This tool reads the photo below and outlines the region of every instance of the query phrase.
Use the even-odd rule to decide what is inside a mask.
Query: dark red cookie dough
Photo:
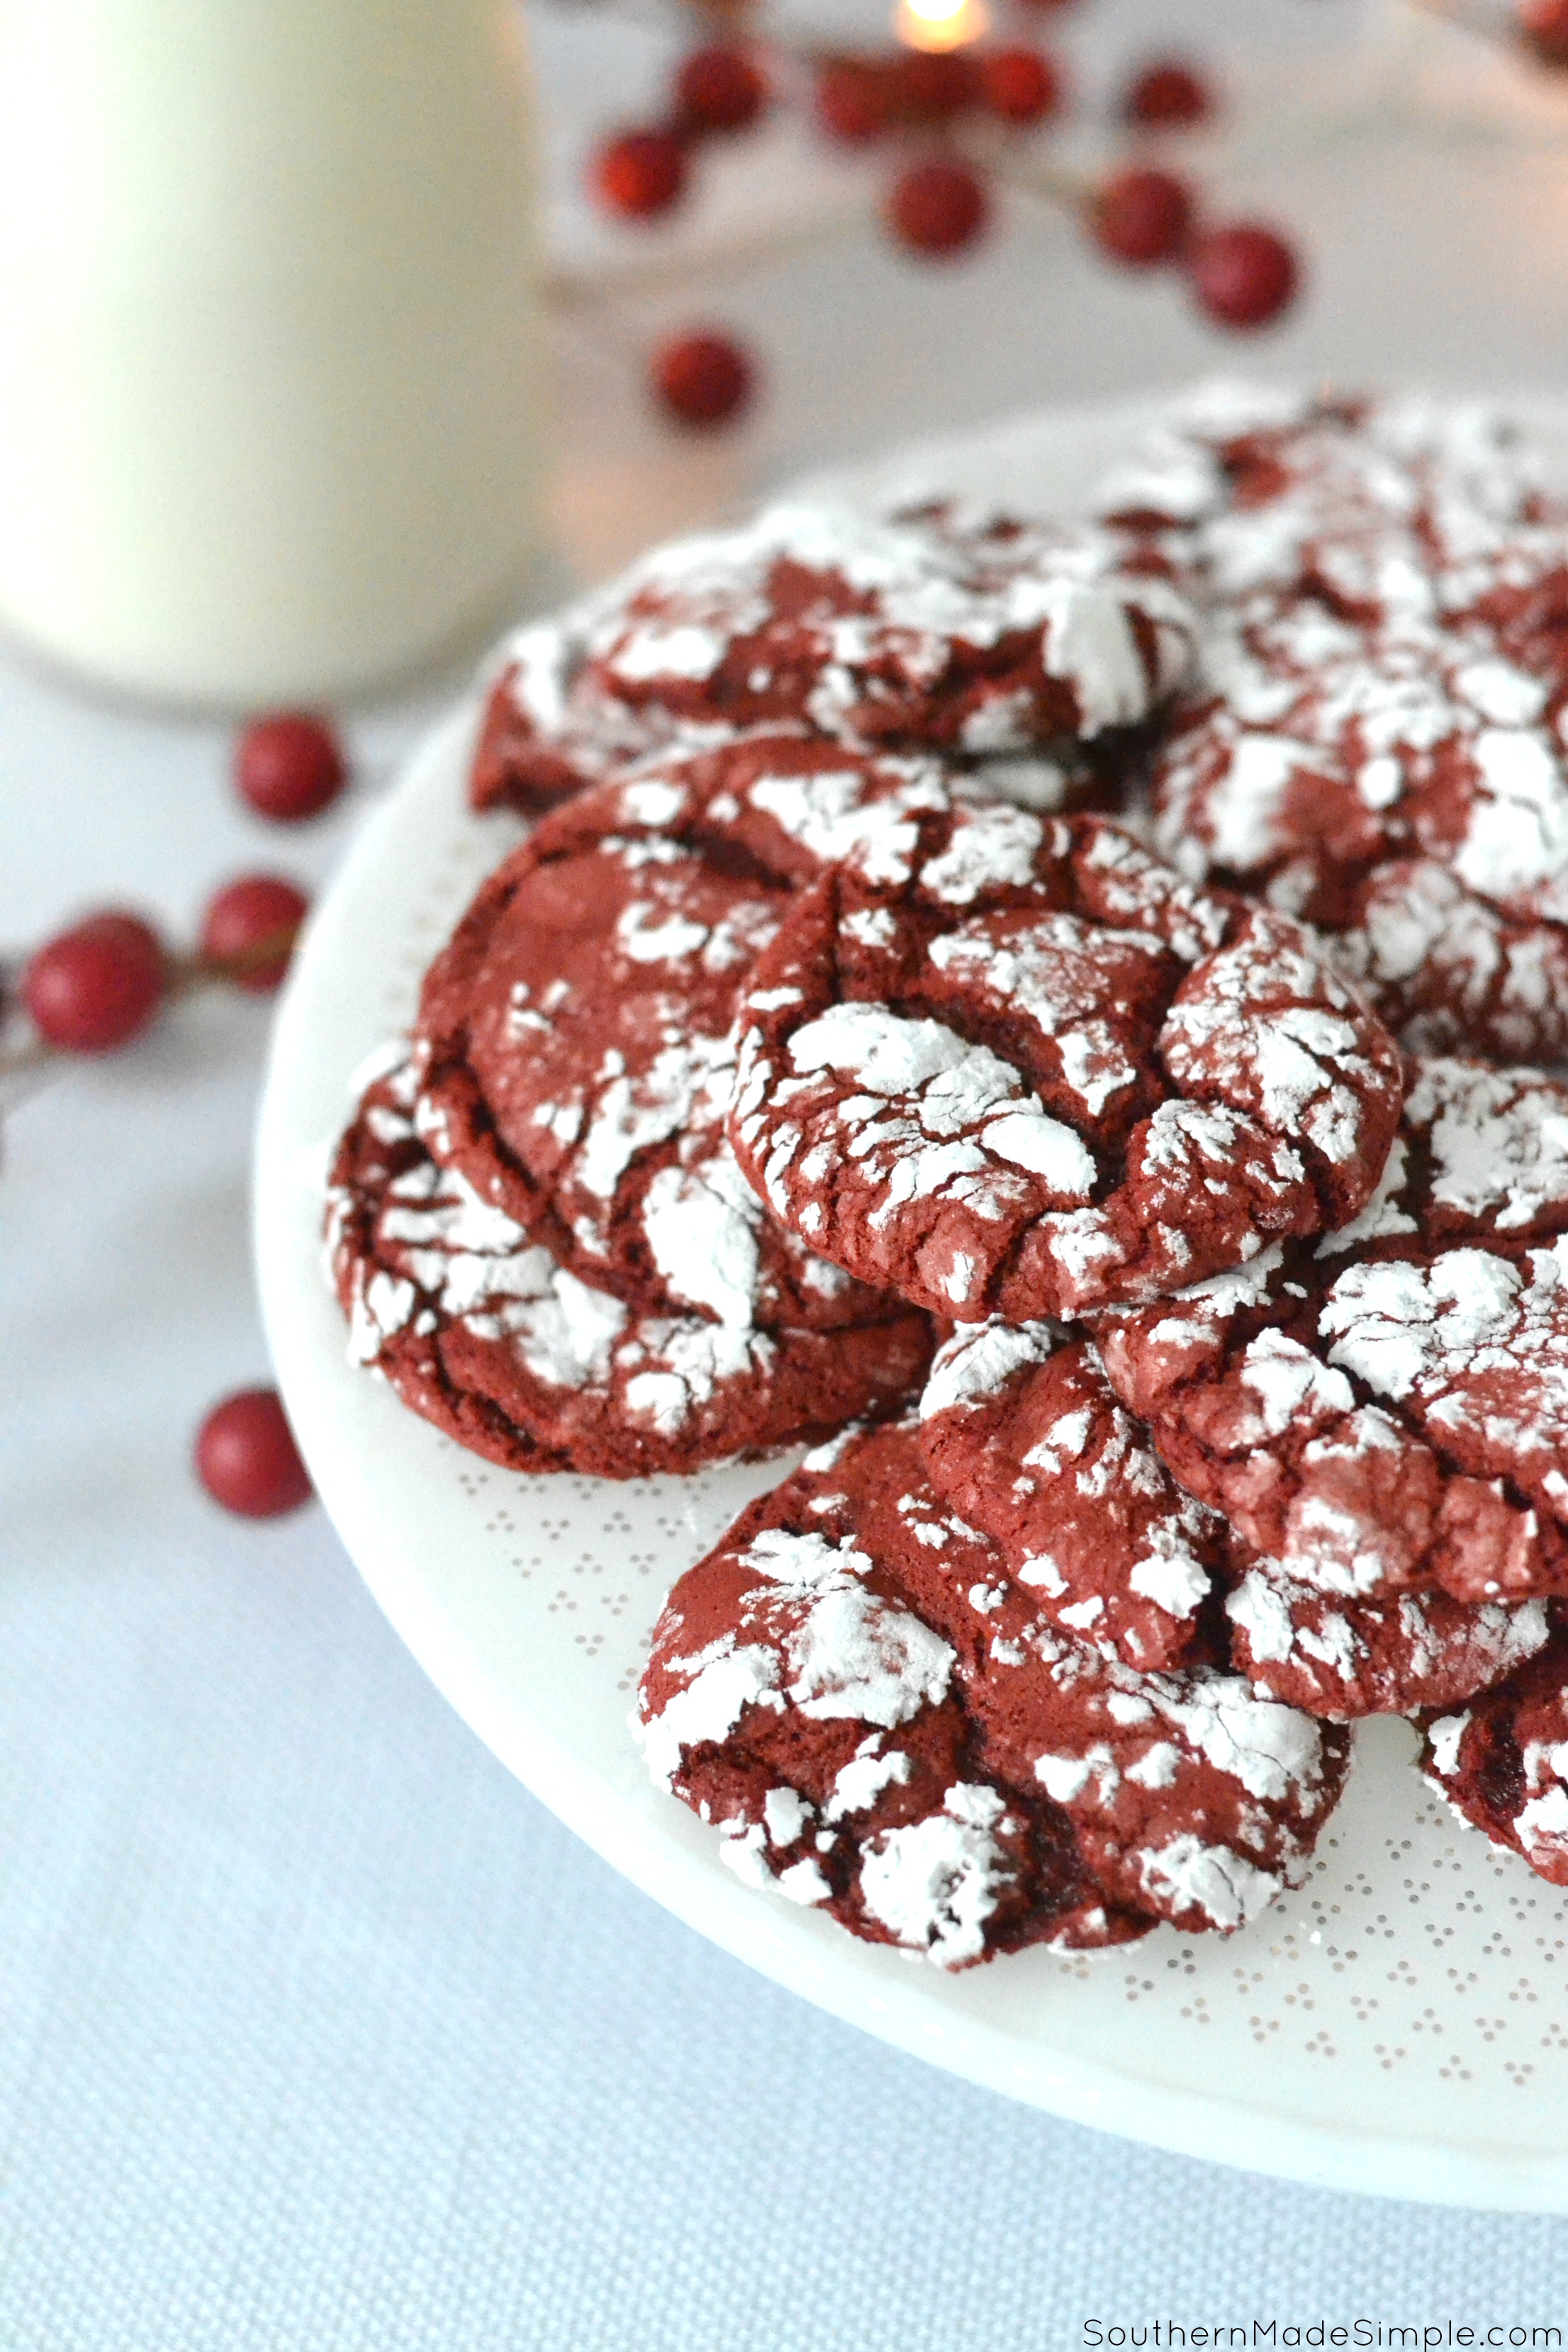
[[[1546,1647],[1510,1679],[1477,1700],[1464,1712],[1434,1718],[1425,1726],[1421,1769],[1459,1815],[1496,1844],[1519,1853],[1533,1871],[1552,1884],[1568,1886],[1568,1636],[1559,1625]]]
[[[617,763],[693,736],[714,741],[737,730],[794,723],[859,744],[928,745],[972,757],[1010,756],[1139,724],[1177,685],[1192,655],[1192,616],[1152,555],[1129,568],[1121,538],[1095,525],[964,524],[934,512],[877,524],[817,507],[773,509],[746,530],[679,542],[647,557],[623,580],[558,623],[525,630],[504,650],[472,772],[471,799],[480,808],[504,801],[527,812],[610,774]]]
[[[1148,1435],[1114,1396],[1092,1343],[1054,1324],[964,1326],[937,1355],[921,1402],[921,1445],[931,1485],[950,1507],[996,1542],[1010,1576],[1030,1592],[1043,1616],[1084,1642],[1145,1671],[1215,1654],[1226,1524],[1175,1486]]]
[[[852,1418],[896,1409],[922,1375],[930,1352],[929,1326],[913,1313],[832,1328],[638,1309],[568,1271],[550,1246],[429,1155],[415,1129],[416,1097],[411,1066],[405,1061],[373,1080],[338,1150],[329,1192],[327,1235],[331,1272],[350,1328],[350,1359],[385,1376],[406,1403],[465,1446],[510,1468],[626,1477],[676,1471],[827,1433]]]
[[[795,899],[752,974],[741,1010],[739,1082],[730,1131],[742,1169],[778,1218],[845,1269],[960,1320],[1070,1315],[1113,1299],[1149,1297],[1255,1255],[1273,1234],[1313,1233],[1355,1213],[1375,1184],[1397,1117],[1402,1075],[1393,1044],[1354,992],[1327,970],[1310,934],[1287,919],[1193,889],[1118,829],[1093,818],[1043,818],[1009,807],[959,807],[926,841],[908,881],[886,883],[853,858]]]
[[[946,1511],[926,1486],[916,1433],[891,1428],[839,1440],[751,1510],[669,1595],[640,1696],[640,1735],[653,1775],[723,1831],[727,1853],[748,1875],[828,1910],[853,1931],[958,1967],[1033,1940],[1073,1947],[1120,1940],[1165,1918],[1187,1932],[1235,1929],[1300,1874],[1343,1782],[1344,1738],[1213,1672],[1142,1677],[1042,1625],[990,1544]]]

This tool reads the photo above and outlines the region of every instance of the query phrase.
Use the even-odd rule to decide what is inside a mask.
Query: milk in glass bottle
[[[527,570],[539,518],[538,317],[526,84],[518,0],[0,0],[0,625],[95,680],[140,694],[226,705],[341,697],[396,677],[488,620]]]

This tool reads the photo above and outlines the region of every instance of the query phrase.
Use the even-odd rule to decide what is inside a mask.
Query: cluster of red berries
[[[146,1030],[170,998],[205,982],[220,982],[264,994],[279,987],[309,904],[295,883],[280,876],[252,872],[218,889],[204,911],[198,951],[185,959],[172,955],[151,924],[121,909],[95,912],[45,943],[30,957],[21,974],[20,997],[44,1049],[69,1055],[100,1055],[123,1046]],[[312,1489],[276,1391],[257,1388],[228,1397],[204,1420],[195,1448],[196,1471],[206,1491],[226,1509],[253,1518],[276,1517],[304,1503]],[[348,774],[336,736],[321,720],[296,713],[260,719],[242,732],[237,747],[234,782],[252,811],[277,824],[297,824],[321,813],[342,791]]]
[[[1035,131],[1058,118],[1068,104],[1067,79],[1055,57],[1032,40],[995,47],[869,53],[820,52],[771,66],[755,47],[716,41],[690,52],[675,69],[665,121],[620,131],[600,146],[592,160],[591,181],[600,203],[624,219],[648,222],[670,213],[689,190],[694,155],[704,142],[750,129],[764,118],[780,89],[805,76],[816,128],[836,143],[860,149],[900,139],[907,149],[884,194],[880,215],[890,237],[910,253],[929,258],[950,258],[976,245],[992,223],[994,180],[1021,177],[994,144],[997,132]],[[1199,308],[1215,322],[1232,329],[1258,329],[1279,317],[1294,299],[1300,275],[1292,247],[1261,223],[1207,224],[1188,182],[1169,171],[1138,165],[1078,188],[1054,179],[1047,193],[1072,204],[1097,248],[1133,268],[1173,262],[1184,268]],[[662,409],[679,424],[708,428],[743,412],[756,389],[757,367],[743,348],[728,336],[707,331],[671,338],[654,353],[650,384]],[[1143,66],[1125,86],[1117,110],[1132,131],[1166,132],[1194,127],[1216,110],[1213,88],[1188,62],[1172,58]],[[968,150],[961,134],[989,126],[993,145],[983,162]],[[1068,0],[1026,0],[1035,11],[1068,5]],[[910,139],[924,140],[928,152],[910,157]]]
[[[114,909],[94,913],[45,943],[29,959],[21,976],[21,999],[43,1044],[67,1055],[96,1055],[120,1048],[145,1031],[168,998],[205,980],[226,982],[250,992],[271,993],[280,985],[309,904],[296,884],[281,876],[253,872],[219,888],[205,909],[196,955],[184,960],[172,955],[151,925],[136,915]],[[319,719],[286,713],[258,720],[241,733],[237,751],[235,784],[253,811],[275,823],[296,824],[319,814],[335,799],[346,782],[346,769],[335,736]]]

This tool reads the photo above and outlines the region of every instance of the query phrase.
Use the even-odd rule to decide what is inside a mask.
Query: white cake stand
[[[451,1705],[529,1788],[610,1864],[697,1930],[783,1985],[901,2048],[1005,2095],[1163,2147],[1321,2185],[1460,2204],[1568,2212],[1568,1899],[1454,1822],[1410,1769],[1413,1735],[1394,1721],[1364,1728],[1350,1790],[1306,1885],[1230,1941],[1157,1932],[1142,1944],[1087,1958],[1029,1952],[960,1976],[853,1940],[828,1919],[744,1887],[718,1862],[718,1838],[647,1782],[626,1723],[647,1638],[668,1586],[781,1469],[776,1464],[625,1485],[508,1474],[463,1453],[347,1361],[342,1319],[324,1282],[319,1235],[324,1169],[363,1059],[410,1017],[423,965],[518,828],[467,813],[462,784],[477,713],[469,707],[440,728],[365,830],[313,919],[279,1012],[258,1145],[256,1218],[262,1299],[279,1378],[324,1505],[384,1612]],[[1128,407],[1040,415],[986,436],[900,455],[818,487],[854,505],[942,488],[1028,507],[1070,507],[1135,442],[1148,412]],[[1552,471],[1568,484],[1568,411],[1531,417]]]

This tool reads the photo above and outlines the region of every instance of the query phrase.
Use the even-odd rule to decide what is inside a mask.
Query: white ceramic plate
[[[1364,1729],[1351,1789],[1306,1885],[1233,1939],[1184,1939],[1163,1928],[1139,1945],[1088,1958],[1029,1952],[958,1977],[853,1940],[828,1919],[743,1886],[717,1860],[718,1839],[647,1781],[626,1723],[647,1642],[667,1587],[781,1471],[776,1464],[628,1485],[509,1475],[461,1452],[347,1361],[342,1319],[323,1279],[319,1236],[323,1171],[362,1059],[410,1018],[423,966],[518,828],[468,814],[462,789],[476,714],[468,709],[443,726],[364,831],[312,922],[279,1013],[258,1146],[257,1234],[262,1296],[278,1374],[321,1497],[384,1611],[452,1706],[528,1787],[615,1866],[686,1922],[782,1984],[899,2046],[1003,2094],[1167,2147],[1319,2183],[1412,2199],[1568,2211],[1568,1899],[1454,1822],[1408,1768],[1413,1737],[1396,1722]],[[871,505],[931,487],[1066,508],[1133,443],[1146,413],[1124,408],[1038,417],[980,438],[914,452],[823,485],[828,495]],[[1568,413],[1536,417],[1554,471],[1568,484]]]

